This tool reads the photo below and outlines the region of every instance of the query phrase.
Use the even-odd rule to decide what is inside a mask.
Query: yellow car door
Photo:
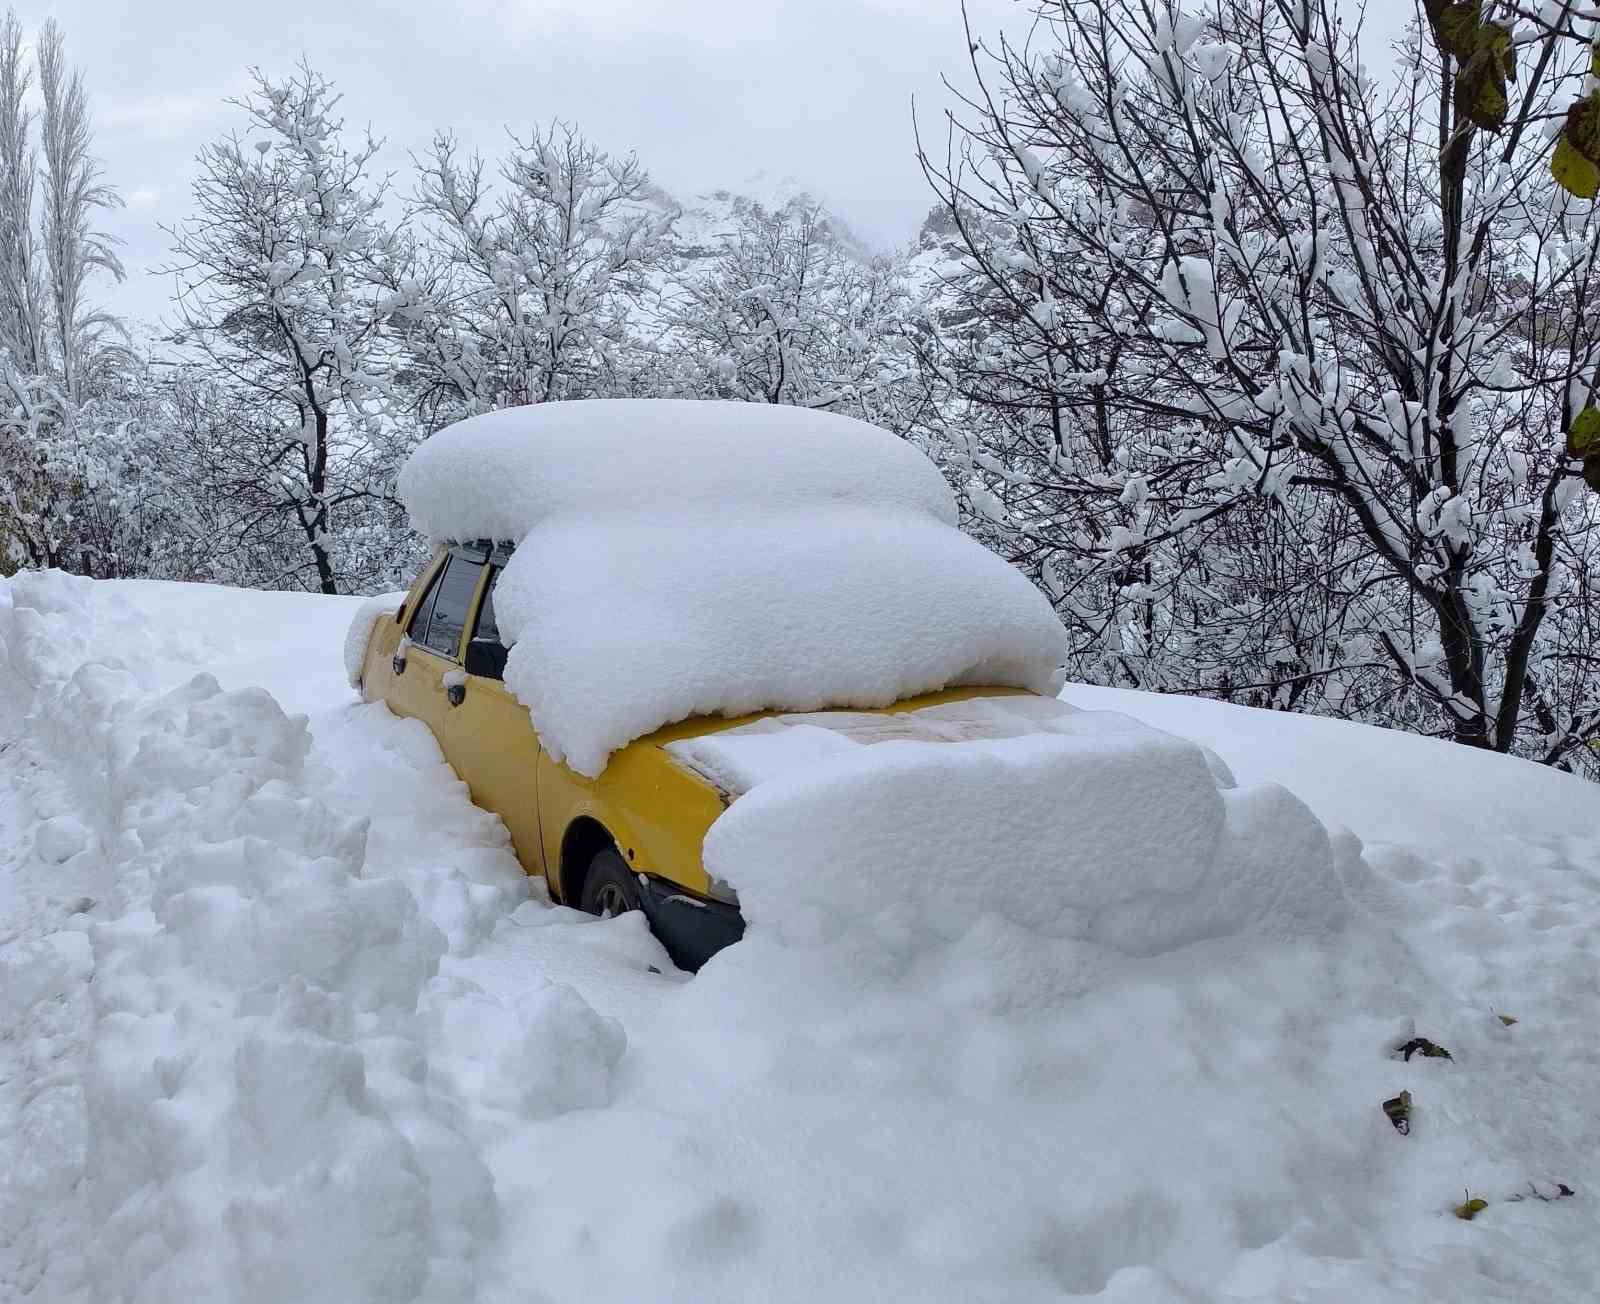
[[[501,643],[494,611],[494,585],[500,572],[500,565],[485,566],[461,674],[446,686],[442,746],[476,804],[499,814],[510,833],[518,858],[530,874],[544,873],[536,785],[541,747],[527,708],[514,698],[502,681],[506,650]]]

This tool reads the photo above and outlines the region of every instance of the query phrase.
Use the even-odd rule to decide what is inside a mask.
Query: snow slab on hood
[[[1057,688],[1065,635],[1046,598],[1018,571],[956,529],[956,503],[935,466],[913,446],[886,431],[837,414],[773,405],[687,401],[594,400],[509,409],[472,417],[434,435],[410,457],[398,488],[416,526],[436,540],[506,539],[518,545],[495,591],[500,631],[511,646],[504,682],[529,709],[547,751],[583,774],[599,774],[611,752],[661,726],[691,716],[878,706],[955,685],[988,684],[1050,692]]]
[[[886,712],[821,711],[769,716],[730,729],[668,743],[664,750],[732,800],[762,783],[829,758],[883,742],[942,743],[988,741],[1045,733],[1078,735],[1138,730],[1144,727],[1126,714],[1109,711],[1087,713],[1057,698],[1010,694],[969,697],[908,710]],[[1232,772],[1210,748],[1199,749],[1218,787],[1236,787]]]
[[[667,750],[735,799],[706,835],[706,869],[738,888],[746,920],[786,936],[830,935],[887,912],[934,936],[989,912],[1047,936],[1087,939],[1127,955],[1147,956],[1261,927],[1276,936],[1312,936],[1341,926],[1347,912],[1326,830],[1298,800],[1273,783],[1237,790],[1225,765],[1203,748],[1116,712],[1079,710],[1056,700],[1017,696],[968,699],[890,715],[828,713],[767,719],[715,735],[670,744]]]

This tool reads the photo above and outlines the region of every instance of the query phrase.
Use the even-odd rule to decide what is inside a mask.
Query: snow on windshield
[[[512,645],[505,682],[529,708],[546,750],[584,774],[598,774],[612,751],[668,723],[693,715],[878,706],[955,684],[986,684],[1052,691],[1066,637],[1047,600],[1015,569],[957,530],[955,501],[936,468],[915,448],[890,433],[843,416],[789,407],[717,402],[599,400],[504,410],[471,418],[434,435],[410,458],[398,488],[416,526],[434,539],[510,539],[519,545],[495,592],[502,635]]]

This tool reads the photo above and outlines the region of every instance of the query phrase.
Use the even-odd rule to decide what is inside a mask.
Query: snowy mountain
[[[738,229],[740,213],[759,207],[773,213],[792,203],[818,203],[826,215],[830,240],[862,263],[871,259],[876,253],[855,235],[846,222],[821,199],[791,177],[775,178],[760,175],[746,178],[737,188],[718,188],[678,199],[657,188],[651,198],[661,209],[675,214],[672,237],[677,256],[693,261],[714,257],[721,245],[720,238]]]
[[[516,865],[499,822],[471,805],[425,728],[355,699],[339,651],[358,600],[32,574],[0,583],[0,1299],[52,1301],[979,1300],[1231,1301],[1593,1300],[1600,1285],[1600,1112],[1594,1100],[1600,1003],[1600,808],[1586,783],[1521,762],[1361,725],[1072,685],[1065,700],[1175,734],[1166,750],[1121,752],[1138,814],[1096,831],[1104,856],[1128,861],[1158,828],[1170,847],[1168,878],[1103,879],[1123,931],[1090,938],[1068,918],[1028,918],[1028,890],[956,910],[917,890],[919,866],[881,857],[861,871],[918,908],[856,913],[822,898],[718,956],[693,980],[675,970],[635,914],[602,921],[553,905]],[[1249,829],[1196,909],[1239,903],[1226,926],[1147,946],[1164,893],[1183,891],[1220,793],[1224,838]],[[1219,757],[1208,798],[1148,758],[1193,754],[1186,737]],[[973,855],[973,878],[1003,883],[1006,864]]]

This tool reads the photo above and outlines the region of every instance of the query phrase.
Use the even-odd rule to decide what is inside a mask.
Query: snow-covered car
[[[502,817],[523,866],[546,879],[553,898],[597,915],[641,909],[677,965],[693,969],[744,931],[736,885],[706,866],[705,836],[726,809],[757,783],[865,745],[1000,738],[1035,732],[1069,709],[1055,700],[1064,634],[1047,601],[1020,573],[956,530],[956,505],[940,473],[920,451],[890,433],[839,415],[763,405],[672,401],[553,403],[477,416],[437,433],[411,457],[398,486],[415,525],[439,545],[403,599],[374,600],[353,623],[346,661],[362,696],[426,724],[477,803]]]

